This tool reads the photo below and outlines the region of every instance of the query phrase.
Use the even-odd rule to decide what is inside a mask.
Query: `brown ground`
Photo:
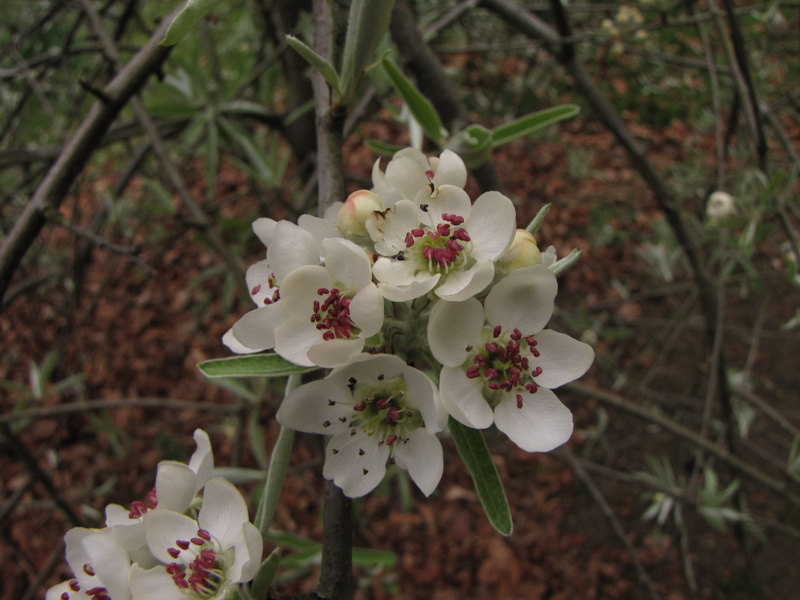
[[[13,421],[18,437],[65,502],[88,527],[97,525],[98,512],[109,502],[131,503],[151,488],[157,462],[167,457],[186,459],[192,450],[191,431],[202,426],[211,434],[218,466],[257,466],[241,428],[251,410],[256,412],[269,446],[277,433],[273,392],[255,406],[206,381],[194,366],[202,360],[228,355],[219,338],[248,304],[238,301],[230,313],[223,310],[224,277],[197,277],[220,262],[193,231],[168,217],[143,218],[134,211],[127,240],[118,225],[102,231],[111,242],[140,247],[139,255],[153,270],[152,276],[126,258],[95,248],[79,294],[68,283],[78,275],[56,276],[14,302],[0,316],[3,345],[0,379],[26,384],[31,361],[41,362],[49,351],[64,353],[50,383],[83,372],[83,391],[72,389],[23,404],[26,410],[44,410],[88,400],[119,401],[119,407]],[[520,224],[525,225],[544,201],[555,203],[538,241],[565,251],[575,246],[587,250],[580,265],[563,276],[554,326],[579,337],[593,327],[599,359],[582,382],[608,390],[616,382],[622,394],[696,430],[709,379],[709,356],[687,271],[680,266],[672,283],[657,278],[635,251],[663,225],[647,191],[609,135],[587,120],[564,126],[560,142],[514,143],[493,161],[509,193],[520,201]],[[648,597],[631,558],[583,482],[561,455],[529,455],[493,432],[488,440],[507,490],[516,527],[508,539],[494,532],[483,514],[466,471],[449,440],[445,440],[446,469],[438,491],[426,500],[414,489],[412,506],[404,506],[396,478],[357,504],[357,545],[396,553],[394,569],[357,568],[359,599],[631,599]],[[668,456],[682,480],[691,471],[695,448],[654,426],[592,399],[563,389],[559,396],[575,411],[577,427],[569,450],[607,471],[589,473],[606,497],[662,599],[690,598],[676,527],[669,519],[662,529],[640,519],[648,504],[645,486],[623,478],[646,468],[645,455]],[[759,293],[737,274],[727,291],[725,352],[731,366],[740,370],[751,360],[755,391],[798,426],[798,333],[779,330],[800,303],[800,294],[782,278],[777,243],[766,237],[753,259],[766,291]],[[48,586],[68,576],[58,545],[70,522],[40,480],[29,485],[29,471],[10,443],[0,444],[1,492],[5,508],[0,523],[0,563],[7,565],[0,589],[2,599],[40,598]],[[750,559],[732,532],[718,533],[687,504],[683,510],[698,598],[792,598],[800,581],[796,565],[797,539],[763,527],[761,537],[749,535]],[[300,434],[274,528],[320,540],[321,453],[318,441]],[[217,199],[206,208],[217,218],[260,216],[259,206],[272,202],[278,216],[286,212],[286,192],[254,201],[247,181],[226,166],[220,176]],[[790,438],[759,416],[743,451],[746,459],[776,477]],[[690,148],[712,141],[688,134],[677,124],[658,134],[644,130],[664,163],[684,160]],[[743,479],[753,515],[796,526],[798,514],[766,489]],[[76,242],[70,233],[50,227],[38,241],[52,262],[26,268],[25,276],[71,264]],[[88,174],[83,180],[81,196],[65,204],[63,213],[88,227],[99,192],[114,176]],[[348,169],[366,178],[373,158],[352,139]],[[198,406],[172,409],[121,405],[140,398],[181,400]],[[569,173],[566,157],[575,148],[591,151],[587,173]],[[317,570],[313,567],[279,588],[287,592],[313,589]],[[22,391],[7,388],[0,400],[4,416],[25,399]],[[263,252],[253,235],[244,256],[247,263],[260,259]],[[683,207],[687,216],[702,214],[702,199],[689,199]],[[200,169],[184,169],[201,198]],[[714,460],[724,487],[736,475]],[[127,195],[135,203],[143,192],[137,181]],[[609,418],[606,433],[595,435],[603,414]]]

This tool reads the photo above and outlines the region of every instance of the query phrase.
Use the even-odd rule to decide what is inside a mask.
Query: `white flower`
[[[734,199],[729,193],[722,191],[715,191],[709,196],[706,209],[706,215],[711,223],[718,223],[736,214],[736,205]]]
[[[128,509],[116,504],[106,506],[106,524],[115,540],[128,551],[131,557],[142,566],[152,566],[155,562],[146,547],[146,541],[142,518],[145,514],[157,507],[183,513],[190,507],[198,492],[210,478],[214,463],[213,454],[208,434],[200,428],[194,431],[194,437],[197,447],[188,464],[172,461],[161,461],[158,466],[155,486],[147,495],[144,501],[134,501]]]
[[[520,447],[527,451],[548,451],[566,442],[572,433],[572,415],[551,390],[583,375],[592,363],[594,354],[591,347],[568,336],[551,330],[542,330],[552,314],[557,288],[555,276],[543,264],[516,270],[497,283],[488,294],[483,305],[475,298],[456,303],[440,302],[432,310],[428,328],[428,336],[432,353],[443,366],[440,379],[440,401],[455,419],[473,428],[487,428],[493,423]]]
[[[281,286],[282,302],[285,306],[286,320],[275,331],[275,350],[283,357],[299,365],[331,367],[345,364],[363,349],[366,339],[378,333],[382,327],[384,315],[383,299],[372,281],[370,259],[362,248],[344,239],[329,238],[322,241],[325,257],[325,266],[311,265],[298,268],[286,277]]]
[[[380,159],[374,163],[372,174],[374,187],[372,191],[380,196],[385,208],[391,208],[398,201],[402,199],[414,201],[422,190],[429,195],[443,185],[452,185],[462,189],[466,183],[467,173],[464,163],[458,155],[449,150],[443,151],[440,157],[427,157],[421,152],[413,148],[407,148],[397,152],[388,164],[385,173],[380,170]]]
[[[236,353],[244,354],[263,351],[275,347],[275,328],[286,319],[284,305],[280,302],[281,292],[280,287],[284,279],[297,268],[308,265],[318,265],[325,258],[321,240],[330,237],[341,237],[330,219],[321,219],[308,215],[301,215],[298,225],[284,220],[277,222],[271,219],[262,218],[253,222],[253,229],[267,248],[267,258],[249,267],[246,274],[246,281],[252,300],[259,307],[245,314],[223,337],[223,343]]]
[[[393,461],[408,472],[424,495],[430,495],[440,480],[443,468],[442,447],[435,434],[445,426],[447,415],[438,408],[435,386],[424,373],[407,365],[402,359],[393,355],[362,355],[357,356],[354,363],[334,370],[325,379],[302,385],[287,396],[276,415],[282,425],[301,431],[332,436],[327,446],[323,476],[332,480],[350,497],[362,496],[376,487],[384,477],[387,461]]]
[[[66,550],[66,559],[75,576],[74,578],[50,588],[46,593],[45,600],[130,600],[131,594],[128,579],[130,560],[127,551],[114,540],[110,529],[73,528],[65,534]]]
[[[495,272],[494,262],[506,252],[514,238],[516,227],[515,210],[511,201],[498,192],[488,192],[482,195],[471,205],[467,194],[460,188],[450,185],[442,185],[431,198],[423,191],[418,197],[419,202],[401,200],[384,213],[374,213],[366,224],[378,253],[382,255],[375,263],[372,271],[380,283],[378,288],[385,298],[394,301],[406,301],[422,296],[435,288],[436,295],[445,300],[460,301],[478,294],[491,283]]]
[[[163,563],[147,570],[133,563],[129,577],[133,600],[184,600],[188,599],[223,600],[236,584],[249,581],[255,576],[261,560],[263,541],[258,529],[249,522],[245,501],[233,485],[221,478],[211,478],[205,486],[202,507],[196,520],[182,514],[158,507],[144,515],[143,520],[148,546],[154,557]]]

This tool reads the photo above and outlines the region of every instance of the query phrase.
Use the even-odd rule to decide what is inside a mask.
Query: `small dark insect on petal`
[[[385,379],[385,375],[383,374],[379,374],[377,378],[379,381],[383,381]]]
[[[323,427],[327,428],[328,427],[332,424],[331,423],[329,420],[325,420],[327,421],[323,422]]]
[[[334,449],[331,449],[332,454],[335,455],[339,453],[339,449],[332,448]]]
[[[330,399],[328,399],[328,404],[329,406],[333,406],[337,403],[334,400]]]
[[[365,468],[363,470],[363,474],[366,475],[369,473],[369,470]]]
[[[420,210],[422,210],[424,212],[428,212],[429,206],[428,204],[420,204]]]
[[[365,455],[365,451],[363,449],[359,448],[358,452],[359,456],[363,456]]]

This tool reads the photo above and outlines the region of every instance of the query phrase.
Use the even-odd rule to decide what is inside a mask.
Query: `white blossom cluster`
[[[224,478],[212,477],[213,455],[208,435],[198,428],[193,435],[198,447],[188,464],[163,460],[158,467],[155,486],[144,501],[133,502],[129,508],[110,504],[106,509],[106,526],[102,528],[73,528],[66,535],[66,559],[75,577],[48,589],[45,600],[220,600],[234,596],[237,585],[252,580],[260,565],[263,547],[262,536],[256,527],[249,522],[246,503],[236,488]],[[202,490],[202,500],[196,495]]]
[[[375,162],[372,189],[356,191],[322,218],[304,215],[296,223],[261,218],[252,227],[267,249],[266,258],[247,269],[247,282],[256,308],[242,317],[225,335],[222,341],[237,354],[272,350],[296,365],[332,368],[326,379],[304,384],[286,396],[276,416],[280,424],[296,430],[330,435],[323,474],[352,498],[366,494],[380,483],[390,461],[405,469],[426,496],[436,488],[443,471],[442,447],[436,435],[447,425],[448,415],[470,428],[485,429],[493,424],[526,451],[548,451],[566,442],[572,433],[572,415],[551,390],[586,373],[595,356],[591,346],[544,328],[552,315],[557,288],[556,277],[547,266],[555,260],[553,249],[541,254],[531,233],[517,229],[513,202],[498,192],[486,192],[472,202],[464,188],[468,175],[463,161],[451,150],[431,159],[411,148],[399,151],[383,170]]]

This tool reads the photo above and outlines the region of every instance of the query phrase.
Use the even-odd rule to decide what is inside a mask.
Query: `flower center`
[[[391,446],[402,440],[404,434],[423,425],[423,421],[419,411],[407,406],[405,399],[407,389],[403,378],[398,376],[387,380],[380,376],[377,382],[358,383],[353,377],[350,382],[356,402],[353,408],[356,412],[349,425],[354,428],[359,427],[368,435],[379,435],[380,442]]]
[[[170,574],[175,585],[183,590],[188,596],[202,599],[216,596],[220,588],[224,585],[226,580],[223,565],[209,532],[198,528],[197,535],[189,540],[176,540],[175,546],[167,549],[170,556],[177,561],[166,566],[166,572]]]
[[[358,330],[355,326],[350,316],[350,306],[352,298],[341,294],[340,290],[334,288],[330,290],[323,288],[318,288],[317,293],[322,299],[313,301],[313,313],[310,319],[322,333],[323,340],[342,339],[349,339],[358,334]]]
[[[458,215],[446,213],[441,215],[444,222],[436,224],[435,228],[424,229],[420,228],[414,229],[407,233],[404,240],[407,251],[403,252],[403,260],[409,252],[421,258],[420,262],[425,262],[430,273],[440,273],[447,274],[451,269],[462,267],[466,261],[465,249],[471,238],[465,228],[459,227],[464,222],[464,218]]]
[[[132,502],[128,516],[131,519],[137,519],[142,516],[150,510],[155,509],[158,503],[156,493],[156,489],[152,488],[146,496],[144,501],[136,501]]]
[[[262,302],[267,305],[277,302],[280,298],[280,293],[274,273],[271,273],[267,280],[267,286],[268,288],[267,295]],[[262,291],[262,284],[257,284],[252,288],[250,292],[253,297]],[[271,290],[271,296],[269,293]]]
[[[466,370],[466,376],[471,379],[482,378],[484,385],[484,395],[489,403],[494,408],[502,397],[501,392],[516,392],[517,408],[523,408],[523,396],[520,392],[523,388],[533,395],[539,390],[533,378],[542,374],[542,367],[531,368],[529,355],[535,358],[540,356],[536,339],[532,336],[524,336],[517,328],[510,332],[504,332],[501,326],[496,326],[490,333],[488,328],[484,330],[484,338],[488,340],[473,354],[470,365]]]

